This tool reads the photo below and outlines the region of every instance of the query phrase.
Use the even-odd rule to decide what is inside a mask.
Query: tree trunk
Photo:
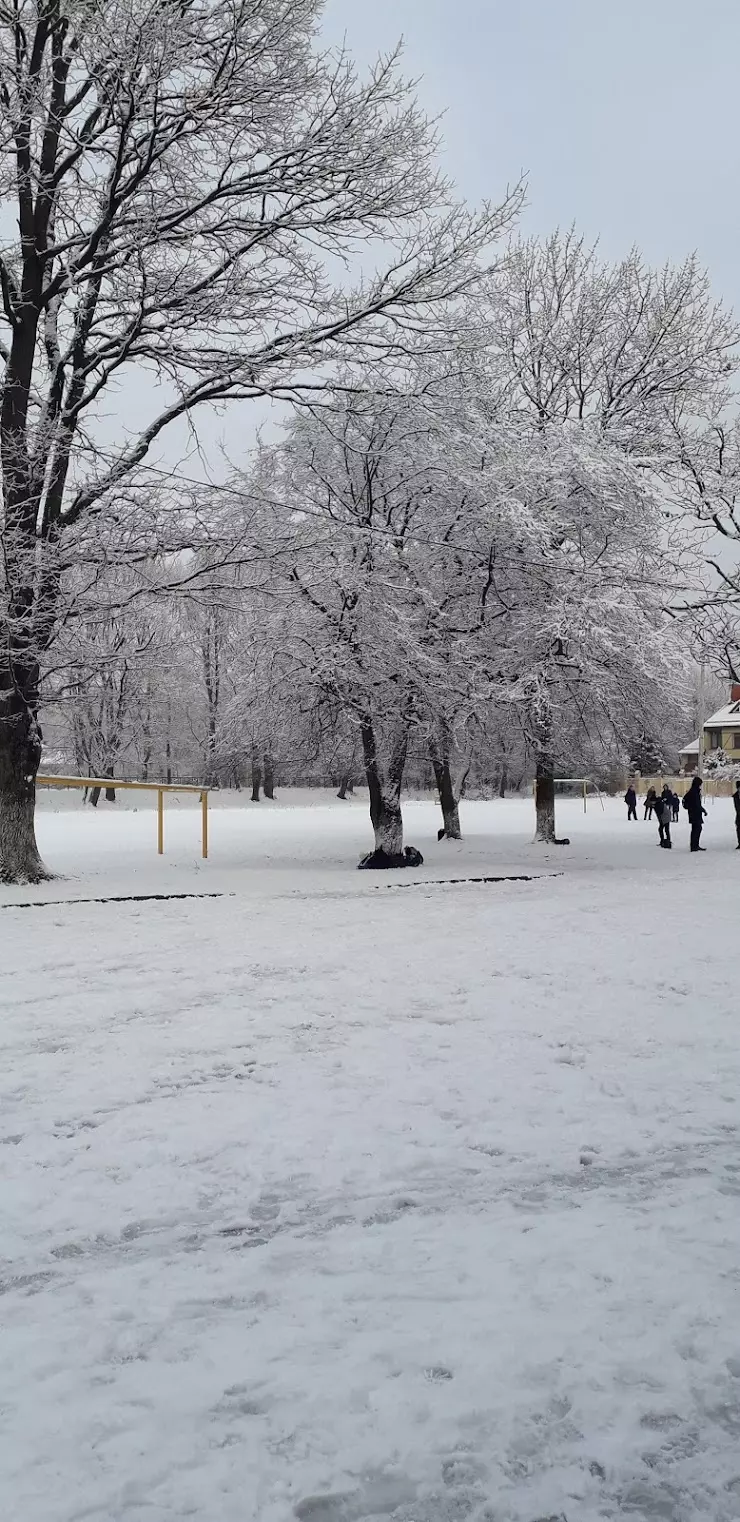
[[[101,788],[97,786],[90,789],[89,802],[93,808],[96,808],[100,799]]]
[[[252,785],[251,802],[260,802],[260,790],[262,783],[262,770],[258,759],[254,755],[252,758],[251,773]]]
[[[32,708],[26,705],[17,689],[0,675],[0,881],[7,883],[37,883],[51,878],[40,857],[35,836],[35,782],[41,756],[41,735]]]
[[[209,714],[206,747],[206,761],[205,772],[207,785],[214,789],[217,785],[216,736],[215,720],[213,714]]]
[[[398,857],[403,853],[403,827],[400,797],[408,743],[408,731],[404,729],[399,731],[391,745],[388,765],[383,775],[378,757],[374,727],[370,719],[364,719],[361,728],[363,750],[370,800],[370,815],[375,837],[375,849],[383,851],[387,856]]]
[[[555,806],[554,763],[550,757],[541,753],[537,757],[536,767],[535,788],[536,826],[535,842],[562,845],[571,844],[568,837],[557,837],[555,826]]]
[[[536,830],[534,841],[549,844],[569,844],[568,838],[558,839],[555,830],[555,808],[553,724],[549,695],[546,687],[538,693],[533,712],[533,735],[536,765],[535,788]]]
[[[546,757],[538,755],[535,784],[536,830],[535,840],[539,842],[554,844],[556,840],[555,829],[555,798],[553,768],[552,762]]]
[[[508,772],[506,763],[503,763],[501,769],[498,785],[498,797],[505,800],[508,783]]]
[[[371,823],[376,834],[376,843],[378,825],[381,817],[382,805],[382,790],[376,750],[374,732],[371,724],[368,720],[362,727],[362,736],[365,767],[369,793],[369,803]]]
[[[269,753],[264,755],[263,762],[264,769],[263,780],[264,797],[269,800],[274,800],[274,759]]]
[[[142,718],[142,751],[141,780],[147,781],[149,777],[149,770],[152,754],[152,696],[150,683],[147,682],[145,693],[145,700]]]
[[[348,793],[352,793],[352,785],[348,775],[342,773],[339,789],[337,796],[340,800],[346,800]]]
[[[390,857],[400,856],[403,851],[403,827],[400,797],[383,789],[374,827],[375,847]]]
[[[445,747],[440,747],[434,739],[430,745],[430,755],[441,807],[444,828],[438,833],[438,838],[461,839],[458,801],[455,795],[448,755]]]

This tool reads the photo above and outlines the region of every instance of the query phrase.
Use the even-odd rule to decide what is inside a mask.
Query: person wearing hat
[[[690,847],[691,853],[706,850],[699,844],[703,826],[703,821],[707,813],[702,801],[702,778],[696,775],[692,781],[690,787],[683,800],[683,805],[688,814],[691,826]]]

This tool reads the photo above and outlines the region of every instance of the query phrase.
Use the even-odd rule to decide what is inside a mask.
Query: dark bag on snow
[[[394,854],[388,854],[380,847],[371,853],[362,857],[358,865],[358,870],[381,870],[419,866],[423,865],[423,856],[416,848],[407,846],[402,853]]]

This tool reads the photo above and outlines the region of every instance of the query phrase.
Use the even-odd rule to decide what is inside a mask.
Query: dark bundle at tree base
[[[382,848],[378,848],[361,859],[358,865],[358,870],[383,870],[395,868],[416,867],[423,865],[423,855],[415,848],[407,846],[401,853],[388,854]]]

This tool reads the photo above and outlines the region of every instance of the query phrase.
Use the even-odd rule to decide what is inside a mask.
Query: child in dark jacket
[[[658,820],[659,836],[659,846],[668,849],[672,848],[670,829],[672,812],[672,806],[664,788],[663,794],[657,798],[654,804],[654,811]]]

